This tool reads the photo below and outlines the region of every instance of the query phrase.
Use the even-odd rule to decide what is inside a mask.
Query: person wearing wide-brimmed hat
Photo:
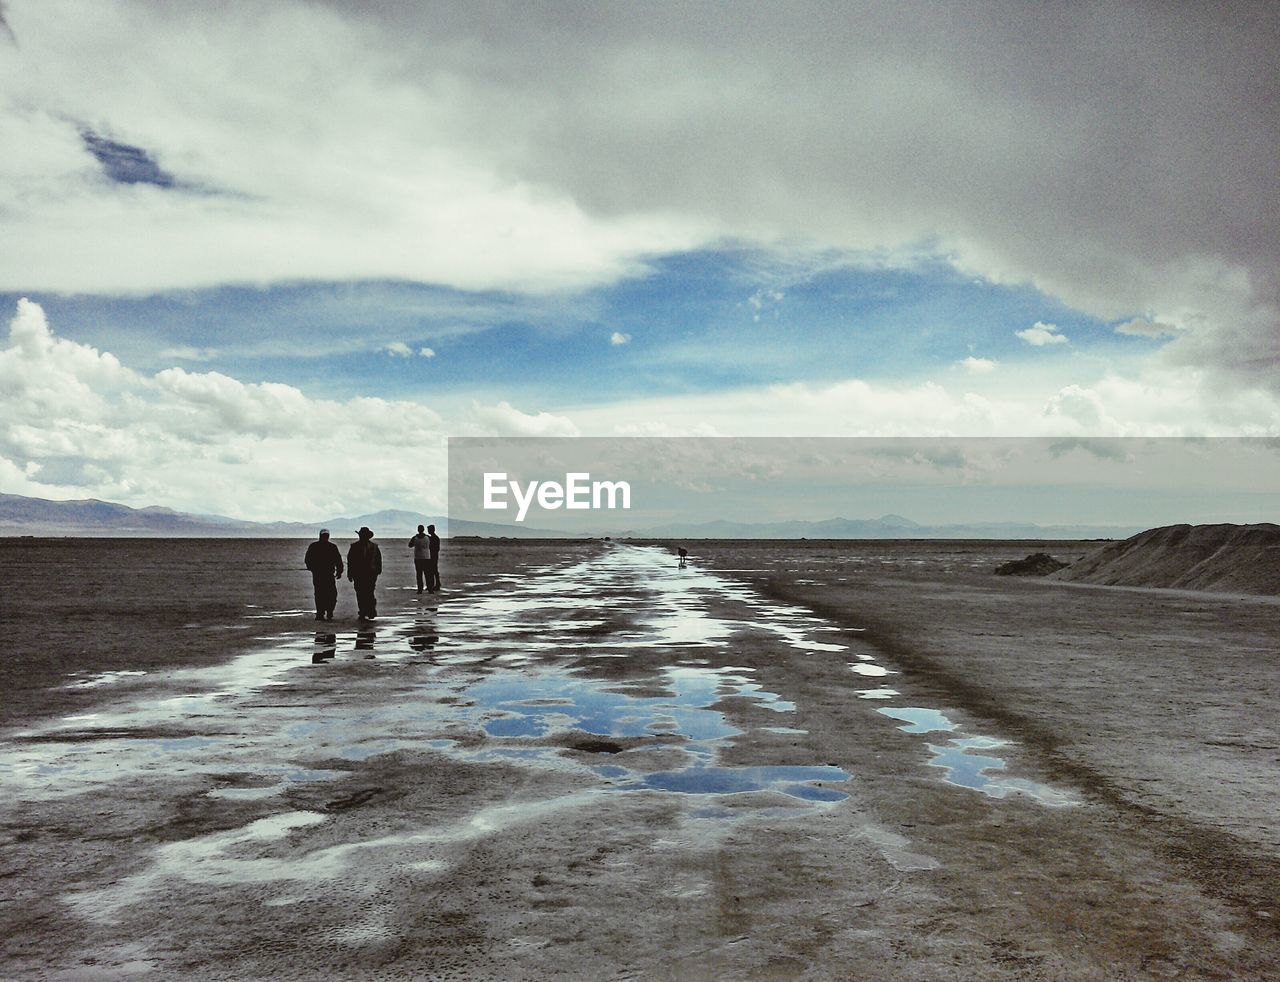
[[[377,615],[375,592],[376,581],[382,570],[382,559],[379,547],[372,540],[374,533],[367,527],[362,527],[357,531],[358,540],[350,546],[347,556],[347,569],[348,579],[353,583],[356,595],[360,620],[373,620]]]
[[[304,562],[307,569],[312,572],[316,611],[316,620],[332,620],[337,598],[336,580],[342,575],[344,567],[340,552],[337,546],[329,540],[330,533],[328,529],[320,529],[318,540],[310,544],[305,555]]]

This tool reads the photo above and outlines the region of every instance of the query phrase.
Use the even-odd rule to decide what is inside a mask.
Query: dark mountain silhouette
[[[1075,525],[1067,526],[1042,526],[1031,523],[978,523],[926,525],[895,515],[887,515],[877,519],[853,519],[837,518],[820,521],[794,521],[763,523],[744,523],[719,520],[705,523],[677,523],[627,532],[621,534],[644,538],[705,539],[1068,539],[1107,539],[1124,537],[1139,530],[1132,526]]]
[[[441,534],[450,534],[449,519],[400,510],[387,510],[353,516],[341,516],[313,523],[287,522],[252,522],[220,516],[184,513],[161,507],[136,508],[95,499],[56,501],[0,493],[0,536],[28,535],[57,536],[310,538],[322,527],[330,528],[335,539],[352,538],[361,526],[371,527],[379,538],[409,537],[419,524],[436,524]],[[453,535],[533,537],[561,537],[565,533],[492,523],[458,521],[453,523]]]

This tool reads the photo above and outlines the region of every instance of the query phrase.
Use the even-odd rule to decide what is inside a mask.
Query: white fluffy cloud
[[[312,398],[295,387],[276,383],[245,383],[223,374],[172,367],[151,375],[134,372],[109,353],[54,336],[39,305],[23,300],[11,322],[8,345],[0,350],[0,491],[52,498],[88,497],[261,519],[311,519],[388,507],[437,510],[445,508],[445,436],[695,435],[978,436],[1271,435],[1280,434],[1280,400],[1262,390],[1228,389],[1211,392],[1194,370],[1165,368],[1130,377],[1107,372],[1085,385],[1026,368],[1013,389],[990,374],[969,375],[961,387],[930,381],[894,385],[855,380],[819,385],[796,383],[705,395],[634,400],[589,408],[527,413],[506,402],[479,404],[448,420],[417,402],[358,397],[343,401]]]
[[[17,0],[6,8],[20,46],[0,61],[0,145],[21,150],[0,155],[0,290],[134,292],[235,282],[376,278],[543,291],[596,284],[641,271],[647,255],[732,239],[874,251],[930,243],[959,268],[999,282],[1027,281],[1100,318],[1142,318],[1177,329],[1168,358],[1273,384],[1280,345],[1280,199],[1274,193],[1274,161],[1280,157],[1280,8],[1261,4],[835,4],[814,0],[756,7],[705,2],[653,5],[547,2],[447,5],[386,2],[159,4],[134,0]],[[80,126],[146,149],[180,187],[112,184],[81,143]]]
[[[1012,381],[1000,377],[1002,373],[970,375],[959,385],[933,381],[893,383],[852,379],[834,383],[795,383],[700,395],[639,399],[579,412],[563,411],[585,435],[682,436],[864,436],[873,437],[1028,436],[1097,437],[1128,436],[1274,436],[1280,433],[1280,398],[1261,389],[1214,389],[1199,371],[1178,367],[1153,368],[1131,375],[1106,372],[1086,383],[1074,382],[1063,372],[1023,367]]]
[[[1015,332],[1015,336],[1036,347],[1064,344],[1069,343],[1067,337],[1060,333],[1056,325],[1036,322],[1032,327]]]
[[[473,405],[473,416],[492,435],[515,437],[571,437],[580,435],[578,427],[566,417],[546,412],[527,414],[515,408],[504,400],[493,406]],[[468,429],[464,435],[473,435],[475,431]]]
[[[415,356],[427,359],[433,358],[437,355],[431,347],[420,347],[415,349],[403,341],[394,341],[384,346],[382,350],[393,357],[407,359]]]
[[[445,508],[445,422],[437,413],[416,402],[362,397],[341,401],[316,399],[291,386],[271,382],[250,384],[216,372],[199,373],[174,366],[150,376],[131,371],[110,354],[54,336],[39,305],[23,299],[10,325],[8,345],[0,351],[0,488],[7,492],[54,498],[97,497],[139,506],[161,503],[174,508],[259,519],[308,518],[394,506],[439,510]],[[505,402],[495,406],[477,405],[471,415],[453,421],[452,430],[478,435],[573,434],[573,424],[549,414],[526,415]]]
[[[616,331],[611,334],[610,339],[611,345],[618,346],[626,345],[631,339],[631,335],[626,333]]]
[[[998,365],[997,361],[973,356],[969,356],[957,362],[957,365],[974,374],[986,374],[994,371]]]

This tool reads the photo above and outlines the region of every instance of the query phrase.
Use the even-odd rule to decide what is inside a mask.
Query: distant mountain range
[[[435,524],[443,536],[449,534],[449,519],[400,510],[385,510],[357,516],[341,516],[314,523],[288,522],[253,522],[216,515],[189,514],[160,507],[135,508],[95,499],[56,501],[0,493],[0,536],[28,535],[49,536],[149,537],[312,538],[322,526],[330,529],[335,539],[353,538],[358,528],[368,525],[379,537],[410,536],[419,524]],[[555,537],[560,533],[491,523],[455,521],[453,534],[490,536]]]
[[[854,519],[836,518],[819,521],[792,521],[768,523],[739,523],[720,520],[702,523],[678,523],[640,530],[617,533],[621,537],[684,539],[1046,539],[1099,539],[1124,538],[1142,530],[1141,526],[1067,525],[1042,526],[1037,524],[1012,522],[927,525],[893,514],[876,519]]]
[[[412,535],[418,524],[435,524],[442,535],[535,538],[570,537],[568,533],[518,525],[455,520],[400,510],[387,510],[356,516],[342,516],[315,523],[283,522],[251,522],[215,515],[188,514],[161,507],[134,508],[101,500],[56,501],[0,493],[0,536],[203,537],[311,538],[322,527],[330,528],[335,539],[352,538],[359,527],[368,526],[383,538]],[[874,519],[740,523],[721,520],[699,523],[682,523],[609,533],[617,538],[680,539],[1072,539],[1125,538],[1144,529],[1138,526],[1055,525],[1043,526],[1030,523],[974,523],[926,526],[896,514]]]

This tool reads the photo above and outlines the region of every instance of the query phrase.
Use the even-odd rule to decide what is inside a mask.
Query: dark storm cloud
[[[1192,330],[1173,349],[1257,376],[1280,357],[1276,309],[1280,302],[1280,202],[1274,170],[1280,155],[1280,5],[1256,3],[892,3],[680,4],[335,2],[329,4],[354,20],[393,33],[408,70],[422,77],[464,78],[470,95],[460,135],[504,160],[511,173],[562,188],[598,214],[660,209],[708,217],[739,233],[815,239],[855,247],[892,245],[935,238],[963,264],[989,276],[1029,279],[1105,318],[1164,313]]]
[[[5,3],[0,0],[0,32],[3,32],[16,47],[17,41],[16,36],[7,20]]]
[[[859,254],[940,258],[983,281],[1030,283],[1068,305],[1160,345],[1172,359],[1274,387],[1280,353],[1280,200],[1274,174],[1280,150],[1280,4],[821,2],[740,3],[436,2],[118,0],[89,5],[27,0],[10,8],[26,49],[10,79],[20,96],[3,123],[26,154],[0,203],[28,218],[3,264],[13,289],[146,290],[245,281],[372,278],[531,291],[601,285],[643,272],[648,256],[745,240],[784,257]],[[57,119],[97,120],[149,152],[128,163],[139,176],[160,159],[201,184],[242,195],[238,205],[159,195],[124,214],[99,182],[76,198],[82,154],[70,154]],[[91,262],[65,206],[89,229],[117,233],[116,220],[164,262]],[[114,71],[124,57],[137,71]]]

